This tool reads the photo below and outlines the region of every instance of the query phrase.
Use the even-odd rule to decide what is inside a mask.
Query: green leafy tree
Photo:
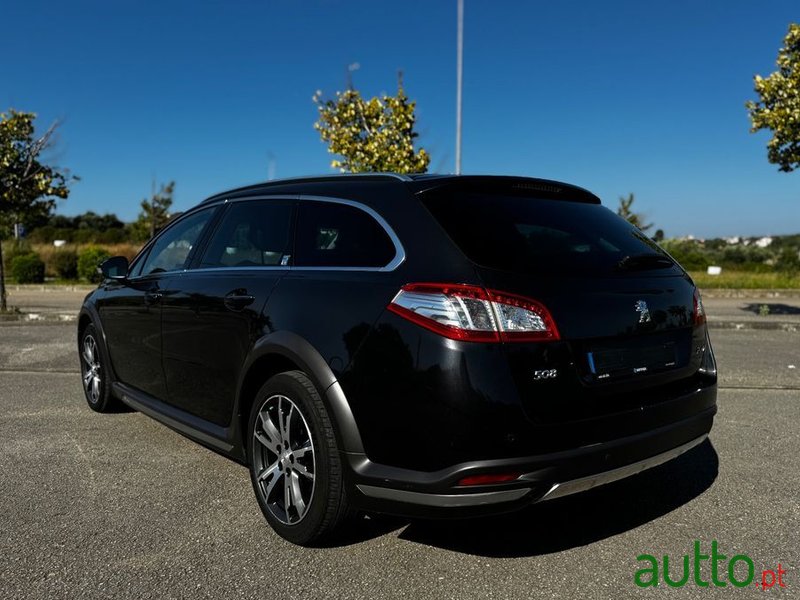
[[[779,171],[789,172],[800,167],[800,24],[790,24],[788,32],[784,39],[784,45],[779,51],[777,60],[778,70],[772,73],[766,78],[756,75],[754,79],[755,92],[759,95],[759,101],[748,101],[746,105],[751,121],[751,132],[767,129],[772,131],[773,136],[767,144],[769,162],[779,165]]]
[[[58,123],[54,123],[40,136],[36,137],[34,123],[36,115],[11,109],[6,113],[0,114],[0,239],[6,236],[13,223],[25,223],[48,216],[54,207],[56,198],[66,198],[69,193],[68,183],[74,179],[67,171],[41,162],[43,153],[52,146]],[[6,311],[5,271],[3,267],[2,248],[0,244],[0,311]]]
[[[617,212],[618,215],[624,218],[629,222],[644,232],[653,227],[652,223],[647,224],[643,223],[645,218],[643,214],[634,212],[632,208],[635,199],[633,193],[631,193],[626,197],[619,197],[619,206]]]
[[[154,192],[150,199],[144,199],[141,203],[142,210],[137,219],[130,227],[130,236],[133,241],[140,242],[145,241],[153,236],[170,221],[171,216],[169,211],[172,206],[175,182],[172,181],[165,185],[162,184],[158,192]]]
[[[124,223],[118,219],[116,215],[112,213],[101,215],[96,214],[92,210],[72,218],[72,227],[79,229],[88,229],[96,231],[104,231],[110,229],[120,229],[124,228]]]
[[[414,130],[416,103],[407,99],[402,84],[402,75],[398,75],[398,90],[395,96],[386,95],[366,100],[352,87],[343,92],[337,92],[334,100],[323,100],[320,90],[312,97],[319,110],[319,119],[314,125],[324,142],[328,143],[330,153],[339,155],[343,158],[333,160],[331,166],[345,172],[380,172],[419,173],[426,172],[430,161],[430,155],[422,148],[415,150],[414,143],[419,134]]]
[[[54,215],[48,219],[32,225],[26,236],[29,241],[36,243],[51,243],[56,239],[79,243],[121,243],[127,239],[125,224],[112,213],[101,215],[89,211],[84,214],[72,217],[61,215]]]

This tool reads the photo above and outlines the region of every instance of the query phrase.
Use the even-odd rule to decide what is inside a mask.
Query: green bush
[[[88,246],[82,250],[78,256],[77,263],[77,270],[79,278],[94,283],[98,283],[102,280],[102,276],[97,273],[97,267],[111,255],[105,249],[95,246]]]
[[[800,252],[785,247],[778,256],[776,263],[776,269],[781,272],[791,276],[796,276],[800,271]]]
[[[34,253],[27,254],[17,255],[10,261],[11,273],[12,277],[20,284],[31,283],[44,283],[44,262]]]
[[[59,279],[76,279],[78,274],[78,258],[77,254],[74,250],[66,249],[60,249],[53,252],[49,262],[50,269]]]
[[[4,265],[10,270],[13,259],[19,256],[33,254],[34,252],[29,242],[23,239],[24,240],[11,240],[4,243],[2,248],[3,254]]]
[[[673,258],[679,262],[684,269],[689,270],[705,270],[709,264],[715,264],[710,256],[703,249],[697,242],[686,240],[665,240],[661,245]]]

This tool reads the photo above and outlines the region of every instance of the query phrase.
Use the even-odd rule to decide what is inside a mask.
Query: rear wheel
[[[289,371],[275,376],[266,382],[258,392],[250,414],[248,430],[248,451],[251,479],[258,503],[266,519],[277,533],[291,542],[302,545],[313,545],[329,537],[344,521],[349,512],[342,474],[342,465],[332,425],[326,409],[314,385],[302,371]]]
[[[90,408],[98,412],[109,412],[117,409],[117,404],[110,392],[110,384],[108,376],[108,370],[101,347],[102,342],[94,324],[89,324],[84,330],[80,339],[79,349],[82,381],[85,397]]]

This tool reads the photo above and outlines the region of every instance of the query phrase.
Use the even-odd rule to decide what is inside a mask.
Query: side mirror
[[[105,279],[126,280],[129,268],[129,264],[127,258],[123,256],[116,256],[106,260],[99,266],[98,270]]]

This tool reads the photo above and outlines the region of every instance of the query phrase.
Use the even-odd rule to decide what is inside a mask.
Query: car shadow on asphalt
[[[719,458],[710,441],[706,440],[703,444],[672,461],[635,476],[580,494],[531,506],[523,511],[495,517],[468,520],[412,521],[399,535],[400,539],[463,553],[488,557],[520,557],[554,553],[585,545],[628,531],[662,516],[686,504],[710,488],[718,474]]]

